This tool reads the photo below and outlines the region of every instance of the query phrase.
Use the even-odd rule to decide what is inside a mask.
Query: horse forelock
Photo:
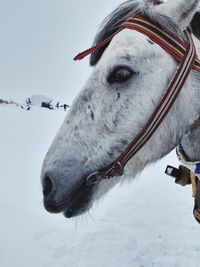
[[[170,31],[180,37],[184,39],[184,35],[180,28],[172,19],[167,16],[157,12],[153,5],[149,1],[139,2],[130,0],[123,3],[119,6],[111,13],[104,19],[95,37],[93,44],[94,46],[100,43],[107,38],[116,32],[120,27],[123,22],[125,22],[128,17],[134,14],[138,14],[143,15],[160,24],[162,28]],[[104,46],[91,54],[90,61],[90,65],[93,66],[97,64],[101,57],[107,46]]]

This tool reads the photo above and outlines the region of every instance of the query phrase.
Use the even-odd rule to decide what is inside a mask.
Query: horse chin
[[[91,206],[87,205],[89,206],[85,205],[81,207],[79,207],[73,208],[75,207],[70,207],[64,212],[63,213],[64,217],[68,218],[68,219],[82,215],[88,211],[89,211],[90,207]]]
[[[67,218],[72,218],[83,214],[87,212],[92,206],[92,202],[93,196],[97,186],[96,185],[90,186],[82,185],[84,186],[82,186],[74,192],[72,199],[65,211],[64,210],[63,215]]]

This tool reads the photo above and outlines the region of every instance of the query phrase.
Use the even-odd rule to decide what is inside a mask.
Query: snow
[[[192,212],[193,206],[193,200],[191,196],[191,188],[182,188],[175,184],[172,179],[165,175],[164,171],[167,164],[177,167],[178,163],[174,152],[159,162],[145,170],[133,183],[118,186],[96,205],[90,213],[77,219],[67,220],[61,215],[53,215],[46,212],[43,207],[40,180],[40,170],[44,156],[58,128],[64,119],[65,113],[36,108],[29,112],[15,107],[0,107],[1,130],[0,135],[0,171],[1,175],[0,198],[0,267],[9,267],[100,267],[104,266],[115,267],[148,267],[152,266],[173,267],[199,267],[200,244],[199,239],[199,226],[193,218]]]

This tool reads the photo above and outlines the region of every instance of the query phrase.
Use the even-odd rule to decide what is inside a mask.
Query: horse
[[[94,47],[102,43],[112,35],[112,39],[107,44],[92,52],[90,59],[90,64],[93,69],[83,88],[73,102],[62,125],[52,143],[45,157],[41,173],[41,180],[43,191],[45,209],[52,213],[63,213],[65,217],[71,218],[85,213],[112,188],[117,184],[133,180],[147,166],[159,160],[172,151],[181,141],[185,150],[191,158],[200,159],[199,135],[191,131],[191,126],[199,117],[200,110],[199,101],[199,91],[200,73],[196,71],[191,71],[179,94],[168,113],[153,134],[141,149],[129,160],[124,169],[122,176],[115,176],[111,179],[103,179],[88,186],[86,182],[86,177],[114,161],[127,147],[143,128],[146,122],[154,110],[173,74],[177,70],[178,62],[158,44],[146,35],[140,32],[129,29],[119,30],[121,25],[125,22],[130,15],[137,13],[153,21],[182,40],[186,37],[184,33],[187,28],[192,26],[194,44],[198,55],[200,55],[199,31],[196,23],[199,0],[170,0],[157,5],[151,1],[125,1],[104,20],[94,40]],[[191,140],[196,137],[195,145],[191,147]]]

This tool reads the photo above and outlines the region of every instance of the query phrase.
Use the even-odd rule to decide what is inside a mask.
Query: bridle
[[[165,89],[155,109],[141,131],[139,133],[120,155],[111,163],[97,172],[90,174],[87,178],[86,182],[88,186],[99,182],[103,180],[123,175],[124,168],[129,161],[149,140],[158,128],[170,110],[184,85],[192,69],[196,71],[200,72],[200,62],[197,56],[195,46],[192,38],[190,29],[188,29],[184,32],[185,36],[185,41],[173,34],[173,33],[163,29],[160,24],[144,16],[138,15],[136,15],[129,17],[114,34],[99,44],[77,55],[73,60],[80,60],[86,56],[94,52],[98,49],[108,44],[116,34],[125,29],[130,29],[141,33],[145,35],[164,49],[169,54],[174,57],[179,64],[168,85]]]

